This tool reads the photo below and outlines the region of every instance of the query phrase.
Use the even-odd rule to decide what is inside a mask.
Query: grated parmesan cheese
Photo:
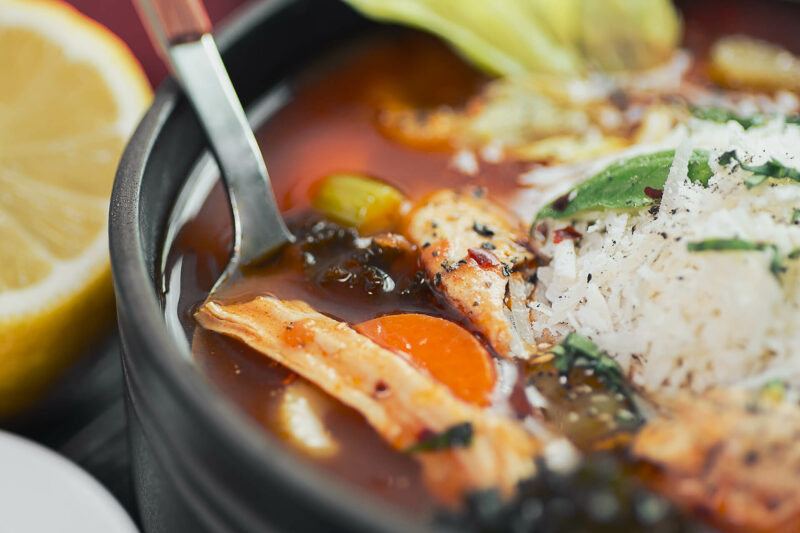
[[[786,271],[777,278],[770,270],[771,253],[764,251],[689,252],[686,243],[714,238],[733,238],[775,244],[784,255],[800,247],[800,225],[792,220],[795,209],[800,209],[800,184],[794,182],[766,183],[748,190],[742,182],[748,172],[718,164],[720,154],[733,148],[751,164],[759,165],[773,157],[789,167],[800,168],[800,126],[785,125],[780,118],[745,131],[738,123],[717,124],[691,119],[686,128],[669,137],[676,154],[658,212],[605,212],[570,221],[551,221],[549,235],[540,250],[551,262],[539,268],[534,302],[530,305],[536,337],[552,334],[557,340],[573,330],[588,337],[617,360],[635,383],[653,392],[687,388],[699,391],[716,386],[757,386],[777,377],[800,386],[800,260],[785,260]],[[714,173],[707,187],[688,181],[686,163],[692,148],[710,150],[710,165]],[[584,237],[553,244],[551,230],[571,224]],[[524,179],[536,182],[535,171]]]

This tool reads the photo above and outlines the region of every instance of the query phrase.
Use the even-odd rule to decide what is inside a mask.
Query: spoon
[[[242,266],[247,266],[265,259],[284,245],[294,240],[278,209],[265,163],[245,114],[222,61],[211,31],[211,22],[201,0],[137,0],[139,11],[153,42],[190,101],[203,127],[223,177],[232,211],[234,236],[232,254],[222,274],[211,290],[212,294]]]

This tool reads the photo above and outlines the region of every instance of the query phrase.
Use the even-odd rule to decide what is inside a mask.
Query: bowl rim
[[[414,519],[365,490],[336,480],[335,476],[311,465],[291,453],[281,441],[250,420],[196,371],[187,372],[187,367],[193,368],[187,346],[179,346],[167,329],[156,288],[149,274],[140,231],[142,222],[140,193],[150,156],[162,132],[182,98],[179,85],[169,76],[156,90],[153,101],[128,143],[119,164],[112,191],[109,215],[109,244],[117,308],[138,336],[142,346],[135,356],[144,358],[169,384],[175,400],[182,406],[190,406],[207,427],[214,429],[240,458],[254,469],[253,475],[280,479],[288,488],[309,498],[327,515],[341,520],[348,525],[374,531],[434,531],[432,524]],[[215,31],[215,38],[223,55],[241,38],[251,32],[270,17],[300,0],[260,0],[241,7]],[[122,354],[126,388],[130,386],[130,356],[124,349]],[[141,408],[138,402],[131,401],[134,412]],[[160,269],[160,256],[155,259],[156,270]],[[156,425],[163,427],[163,421],[156,420]],[[167,228],[162,228],[158,234],[163,235]]]

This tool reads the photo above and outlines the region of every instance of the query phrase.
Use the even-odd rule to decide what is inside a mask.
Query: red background
[[[154,50],[147,37],[133,4],[134,0],[65,0],[88,16],[105,25],[125,41],[142,64],[152,83],[155,87],[165,76],[166,70]],[[203,0],[206,6],[212,21],[217,22],[246,2],[246,0]]]

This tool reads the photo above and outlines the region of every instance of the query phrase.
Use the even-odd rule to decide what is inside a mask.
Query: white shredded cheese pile
[[[733,238],[773,244],[785,255],[800,247],[800,224],[796,210],[800,208],[800,182],[770,182],[748,189],[742,181],[750,173],[717,163],[721,154],[734,148],[745,163],[759,165],[773,157],[788,167],[800,169],[800,126],[786,125],[779,118],[745,131],[738,123],[718,124],[692,119],[676,144],[676,154],[658,212],[601,212],[568,221],[552,221],[542,251],[551,261],[539,269],[532,315],[536,336],[551,334],[558,340],[571,330],[588,337],[615,358],[635,383],[651,391],[687,388],[699,391],[718,385],[758,386],[776,377],[800,386],[800,259],[783,259],[784,272],[776,276],[770,271],[771,251],[719,251],[689,252],[687,243],[719,238]],[[706,187],[688,181],[686,163],[691,149],[710,149],[709,163],[714,173]],[[553,229],[571,225],[584,237],[553,244]]]

